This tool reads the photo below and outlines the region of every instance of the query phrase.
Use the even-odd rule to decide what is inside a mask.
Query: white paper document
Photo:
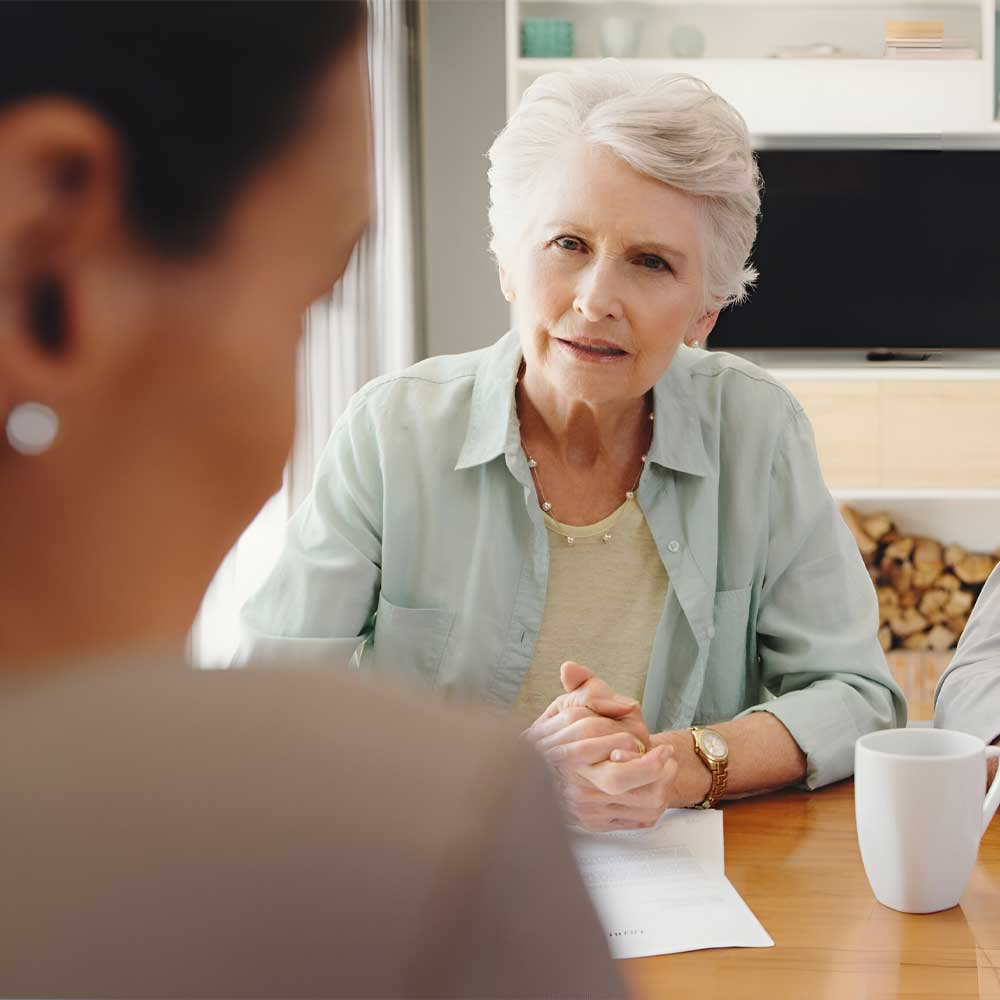
[[[579,833],[573,838],[577,862],[609,941],[614,958],[631,958],[718,947],[771,947],[774,943],[724,874],[723,814],[715,810],[668,810],[654,829],[596,834]]]

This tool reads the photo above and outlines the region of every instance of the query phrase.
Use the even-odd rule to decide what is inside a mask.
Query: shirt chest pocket
[[[446,610],[401,607],[390,602],[380,593],[372,637],[366,645],[362,661],[363,665],[382,673],[392,673],[410,676],[432,685],[436,682],[437,676],[454,621],[454,613]]]

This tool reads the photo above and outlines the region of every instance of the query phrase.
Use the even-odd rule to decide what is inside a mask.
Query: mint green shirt
[[[243,655],[325,659],[360,670],[399,673],[456,695],[471,695],[500,707],[513,706],[532,658],[545,603],[549,556],[547,535],[520,440],[513,388],[522,353],[513,331],[489,348],[464,355],[433,358],[368,384],[353,398],[330,437],[309,496],[289,522],[283,553],[270,576],[242,610]],[[814,788],[852,774],[854,741],[863,733],[905,724],[905,702],[888,669],[877,639],[876,595],[856,546],[823,482],[809,422],[791,393],[761,370],[734,356],[682,348],[654,388],[654,436],[637,496],[671,583],[653,641],[641,707],[651,730],[676,729],[764,709],[780,718],[807,756],[807,785]]]

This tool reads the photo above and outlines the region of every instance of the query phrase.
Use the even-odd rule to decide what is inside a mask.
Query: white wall
[[[499,290],[495,264],[488,252],[488,195],[486,151],[505,122],[505,45],[503,0],[427,0],[422,11],[424,51],[422,81],[423,146],[423,208],[426,333],[426,355],[463,352],[489,344],[505,332],[509,324],[508,307]]]

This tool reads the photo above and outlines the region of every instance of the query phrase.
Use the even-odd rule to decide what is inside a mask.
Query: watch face
[[[707,730],[701,733],[701,745],[703,750],[712,758],[721,759],[726,757],[728,751],[728,747],[722,736],[713,730]]]

